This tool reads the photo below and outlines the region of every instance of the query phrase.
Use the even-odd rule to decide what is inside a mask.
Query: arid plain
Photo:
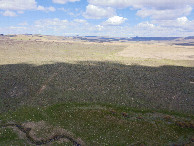
[[[14,36],[0,36],[0,145],[10,144],[15,145],[53,144],[58,145],[71,144],[78,145],[169,145],[177,144],[180,145],[189,144],[193,144],[194,138],[193,108],[194,104],[194,46],[185,44],[192,44],[193,40],[189,40],[179,39],[171,41],[128,41],[92,42],[71,37],[63,37],[32,35],[18,35]],[[52,134],[44,135],[45,131]],[[31,131],[26,129],[31,127]]]

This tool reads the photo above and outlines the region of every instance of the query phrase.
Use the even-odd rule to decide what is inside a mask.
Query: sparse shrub
[[[109,111],[113,114],[116,114],[116,111],[112,109]]]
[[[176,122],[175,123],[175,124],[182,128],[190,128],[194,129],[194,124],[190,122],[184,122],[178,121]]]
[[[194,142],[194,137],[192,137],[191,140],[191,142]]]
[[[144,118],[140,116],[136,117],[136,118],[141,120],[142,119]]]
[[[173,119],[171,116],[167,115],[168,116],[164,116],[164,120],[168,121],[172,121]]]
[[[124,112],[122,112],[122,116],[124,117],[128,117],[128,113]]]

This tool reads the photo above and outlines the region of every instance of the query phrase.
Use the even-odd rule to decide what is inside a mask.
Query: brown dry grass
[[[162,59],[179,60],[194,60],[194,47],[184,46],[179,46],[171,45],[160,43],[151,44],[139,43],[130,43],[132,44],[128,44],[128,46],[122,51],[117,54],[124,57],[130,57],[147,58]]]
[[[73,40],[72,38],[63,39],[55,37],[49,36],[38,37],[38,36],[19,36],[11,38],[1,38],[0,45],[0,64],[8,64],[27,63],[39,65],[42,64],[49,64],[57,62],[61,62],[76,63],[82,61],[104,61],[115,62],[128,65],[158,66],[168,65],[193,67],[194,65],[193,57],[194,55],[193,47],[181,46],[173,46],[168,42],[159,43],[155,42],[124,42],[126,43],[118,42],[107,42],[103,43],[85,42],[77,40]]]

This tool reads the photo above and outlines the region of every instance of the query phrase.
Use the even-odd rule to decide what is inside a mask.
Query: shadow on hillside
[[[59,102],[95,102],[117,104],[135,107],[153,109],[164,109],[188,112],[193,112],[194,96],[194,91],[193,89],[194,85],[191,81],[191,77],[194,76],[194,68],[172,66],[152,67],[133,65],[132,66],[108,62],[80,62],[77,64],[59,63],[37,66],[25,64],[0,65],[0,111],[5,111],[16,108],[23,105],[38,105],[42,106]]]

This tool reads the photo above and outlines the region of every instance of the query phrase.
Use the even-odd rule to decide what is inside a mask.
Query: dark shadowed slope
[[[193,113],[194,95],[194,86],[193,82],[194,71],[194,67],[185,67],[169,66],[153,67],[139,66],[135,65],[129,66],[121,64],[108,62],[82,62],[75,64],[59,63],[36,66],[28,64],[23,64],[1,65],[0,68],[0,111],[6,111],[10,109],[14,109],[20,106],[28,104],[29,105],[41,106],[61,102],[95,102],[117,104],[149,109],[165,109]]]

